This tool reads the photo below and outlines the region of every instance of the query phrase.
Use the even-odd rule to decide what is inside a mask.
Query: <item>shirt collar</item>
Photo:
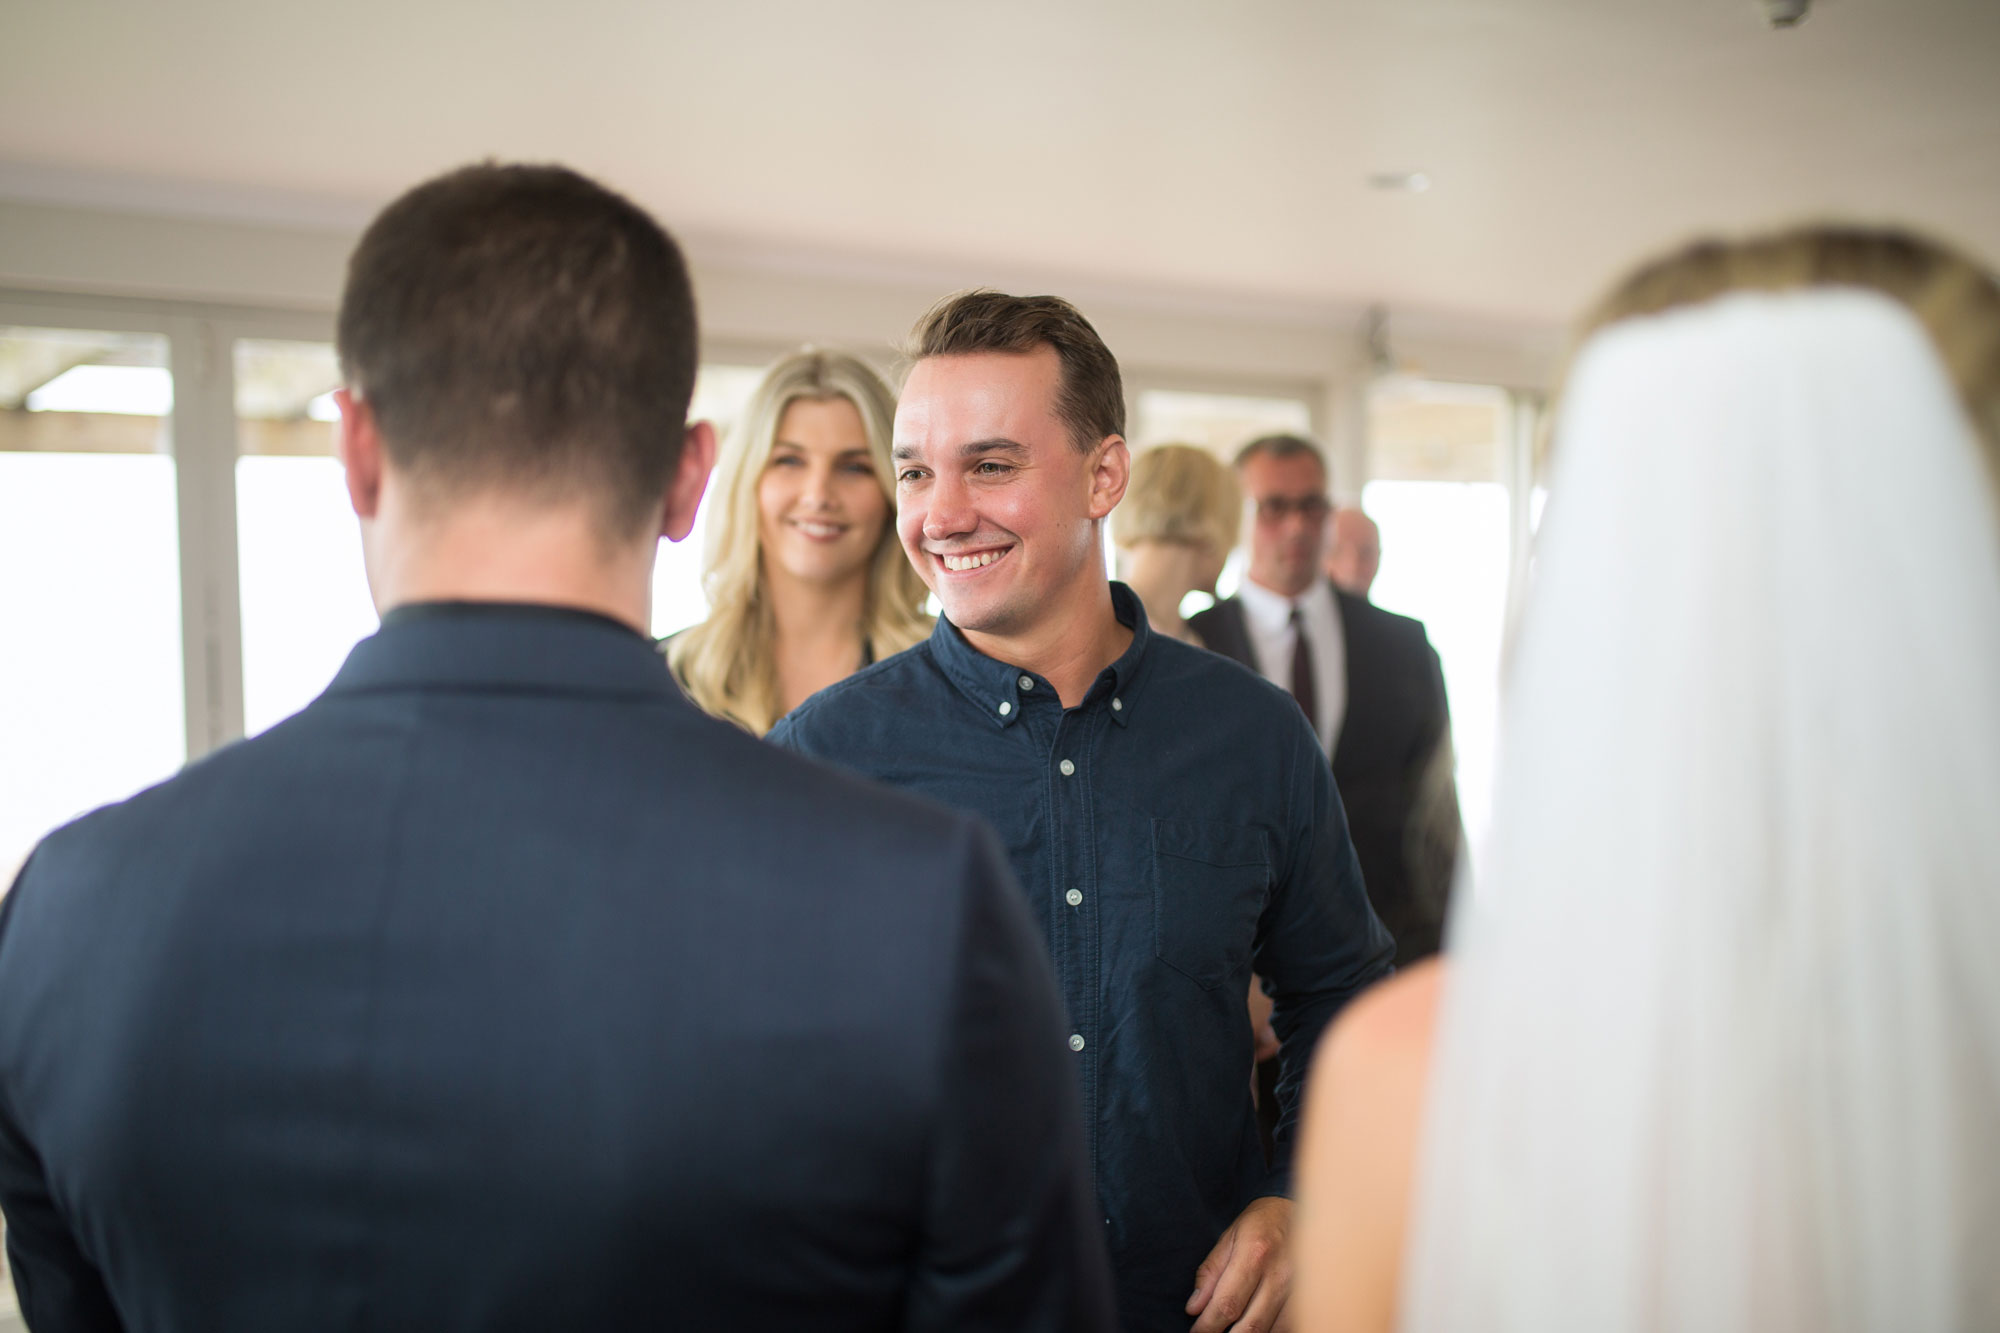
[[[1013,725],[1021,716],[1024,705],[1039,694],[1054,699],[1055,691],[1044,678],[976,650],[946,616],[939,616],[930,639],[931,650],[940,667],[957,688],[1001,729]],[[1114,721],[1121,726],[1129,726],[1134,685],[1153,638],[1139,599],[1125,584],[1110,582],[1113,611],[1120,623],[1134,631],[1131,645],[1099,675],[1086,695],[1083,706],[1106,701]]]
[[[1245,577],[1240,584],[1237,595],[1254,627],[1261,633],[1274,634],[1283,631],[1295,607],[1304,615],[1312,615],[1316,607],[1331,602],[1328,584],[1323,579],[1317,580],[1296,598],[1288,598]]]

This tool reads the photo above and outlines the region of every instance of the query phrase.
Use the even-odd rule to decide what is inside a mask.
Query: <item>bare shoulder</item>
[[[1374,1333],[1392,1328],[1421,1116],[1424,1102],[1443,966],[1428,960],[1365,992],[1347,1007],[1322,1042],[1313,1066],[1302,1132],[1298,1186],[1294,1309],[1297,1327]]]
[[[1444,973],[1440,960],[1432,958],[1416,964],[1362,994],[1349,1004],[1328,1031],[1319,1060],[1330,1072],[1346,1071],[1363,1078],[1383,1073],[1416,1057],[1420,1063],[1427,1061],[1431,1037],[1435,1027],[1439,992]]]

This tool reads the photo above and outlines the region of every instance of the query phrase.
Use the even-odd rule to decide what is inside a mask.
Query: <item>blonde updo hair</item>
[[[1128,487],[1123,499],[1110,516],[1114,542],[1123,549],[1148,541],[1184,544],[1207,544],[1219,555],[1234,549],[1240,533],[1242,505],[1240,488],[1231,469],[1205,449],[1185,444],[1161,444],[1139,452],[1132,463]]]
[[[1856,287],[1879,292],[1906,306],[1925,329],[1978,435],[1996,488],[2000,488],[2000,282],[1980,263],[1939,242],[1902,229],[1822,225],[1804,226],[1739,240],[1705,239],[1643,266],[1615,287],[1581,322],[1575,342],[1579,349],[1595,332],[1620,321],[1701,303],[1737,291],[1781,292],[1817,287]]]
[[[728,433],[715,469],[709,502],[713,509],[706,535],[703,585],[712,609],[708,619],[673,638],[667,646],[668,662],[689,696],[702,708],[761,736],[776,723],[781,705],[776,667],[776,625],[766,586],[760,539],[757,491],[786,411],[796,401],[846,400],[855,407],[863,422],[876,479],[888,501],[888,515],[871,561],[862,630],[877,660],[901,651],[929,636],[933,622],[922,611],[928,591],[901,548],[896,529],[890,442],[896,398],[880,375],[861,359],[838,351],[805,348],[770,366]]]

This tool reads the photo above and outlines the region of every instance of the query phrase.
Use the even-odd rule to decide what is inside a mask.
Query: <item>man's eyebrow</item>
[[[1025,458],[1030,452],[1025,445],[1005,438],[995,438],[968,443],[960,446],[956,450],[959,459],[971,459],[996,454],[1004,454],[1018,458]],[[905,443],[895,444],[892,450],[892,457],[896,462],[913,461],[919,458],[920,450],[916,445]]]
[[[994,438],[961,445],[958,452],[961,458],[970,459],[996,453],[1002,453],[1018,457],[1025,457],[1029,451],[1023,444],[1004,438]]]

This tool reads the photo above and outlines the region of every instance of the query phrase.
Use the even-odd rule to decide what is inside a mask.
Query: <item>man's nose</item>
[[[924,537],[933,540],[943,540],[972,531],[977,525],[977,517],[968,488],[960,478],[939,476],[928,489],[923,526]]]

